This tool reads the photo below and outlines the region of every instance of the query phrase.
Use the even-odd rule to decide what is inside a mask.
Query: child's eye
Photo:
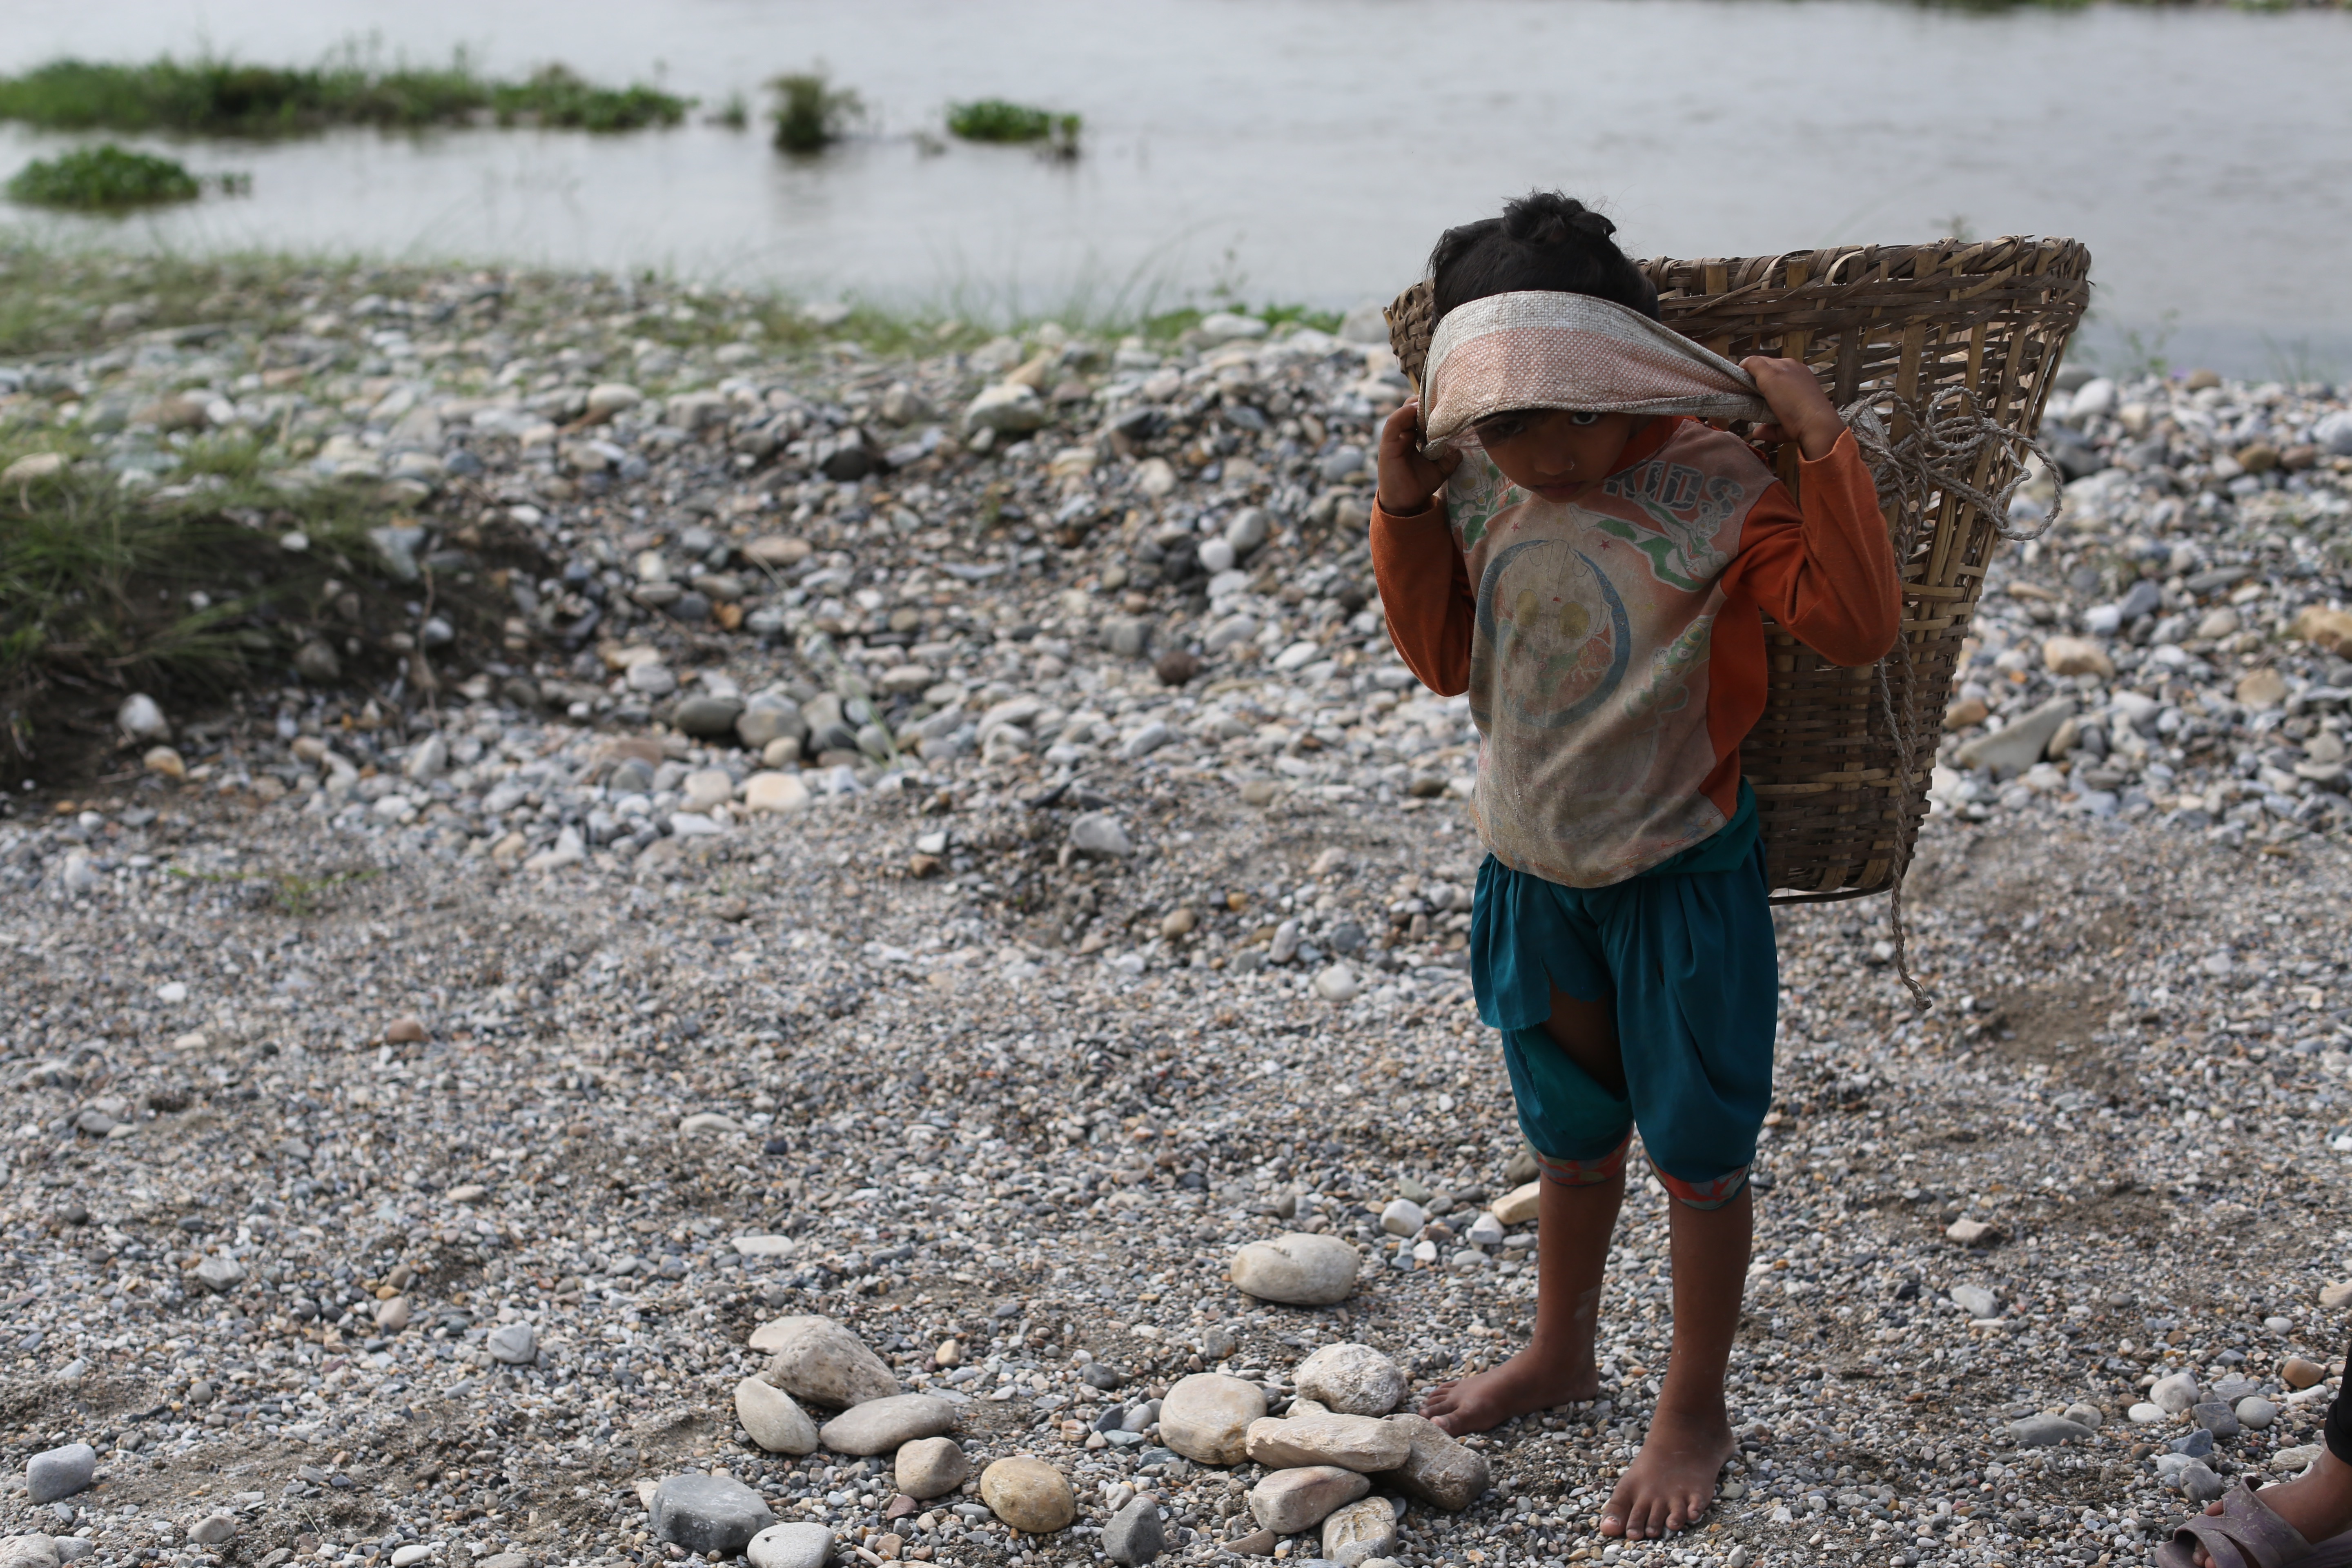
[[[1576,411],[1570,414],[1570,424],[1580,426],[1588,426],[1597,424],[1601,416],[1598,413],[1587,411]]]

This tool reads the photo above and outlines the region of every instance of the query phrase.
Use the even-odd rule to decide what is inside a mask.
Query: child
[[[1727,364],[1659,326],[1654,289],[1612,241],[1612,224],[1559,194],[1536,194],[1442,237],[1432,258],[1436,324],[1421,401],[1406,404],[1383,427],[1370,539],[1393,643],[1414,674],[1439,694],[1467,693],[1483,742],[1472,808],[1486,848],[1473,913],[1473,973],[1481,1019],[1499,1029],[1521,1126],[1542,1167],[1537,1322],[1529,1345],[1502,1367],[1433,1390],[1424,1412],[1448,1432],[1465,1433],[1597,1393],[1596,1313],[1633,1128],[1671,1197],[1674,1349],[1645,1445],[1605,1506],[1600,1531],[1639,1540],[1686,1527],[1706,1509],[1721,1466],[1736,1450],[1721,1387],[1748,1262],[1752,1214],[1746,1177],[1769,1095],[1778,997],[1776,950],[1753,795],[1739,776],[1738,745],[1766,700],[1763,614],[1838,664],[1865,666],[1889,651],[1899,626],[1896,567],[1871,479],[1833,407],[1801,363],[1758,357],[1743,363],[1775,420],[1759,436],[1800,447],[1801,507],[1743,441],[1685,415],[1754,417],[1766,410]]]

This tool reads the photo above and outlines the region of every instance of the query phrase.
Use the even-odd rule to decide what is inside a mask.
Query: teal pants
[[[1608,1180],[1621,1170],[1635,1128],[1664,1186],[1680,1202],[1708,1209],[1733,1200],[1744,1185],[1770,1096],[1779,994],[1777,954],[1760,840],[1727,869],[1644,875],[1603,888],[1570,889],[1486,859],[1476,880],[1471,938],[1472,973],[1482,1021],[1499,1029],[1521,1129],[1549,1178],[1580,1184]],[[1572,1061],[1546,1033],[1553,986],[1573,998],[1612,1005],[1622,1058],[1626,1090],[1613,1093]]]

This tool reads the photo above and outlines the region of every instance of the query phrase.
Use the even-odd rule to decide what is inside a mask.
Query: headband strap
[[[1438,322],[1431,342],[1425,374],[1424,427],[1428,445],[1475,438],[1469,427],[1488,416],[1521,408],[1690,415],[1707,419],[1765,421],[1772,417],[1751,376],[1738,366],[1636,310],[1588,295],[1531,289],[1485,297],[1452,310]]]

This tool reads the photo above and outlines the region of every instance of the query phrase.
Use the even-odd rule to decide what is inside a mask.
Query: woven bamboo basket
[[[1665,324],[1735,362],[1752,353],[1804,360],[1851,422],[1857,405],[1874,410],[1897,442],[1945,411],[1966,409],[2020,437],[2032,436],[2067,342],[2089,301],[2089,252],[2073,240],[2016,237],[1912,246],[1835,247],[1759,258],[1645,262]],[[1913,543],[1904,553],[1901,644],[1879,667],[1850,670],[1830,664],[1767,618],[1769,684],[1766,710],[1742,746],[1742,767],[1757,795],[1775,902],[1820,901],[1897,890],[1918,833],[1946,693],[2005,522],[1945,485],[1921,484],[1888,510],[1890,531]],[[1433,325],[1426,280],[1388,308],[1392,347],[1417,388]],[[2006,495],[2019,478],[2020,445],[1994,441],[1977,453],[1963,481],[1980,495]],[[1797,453],[1780,452],[1776,468],[1794,485]]]

